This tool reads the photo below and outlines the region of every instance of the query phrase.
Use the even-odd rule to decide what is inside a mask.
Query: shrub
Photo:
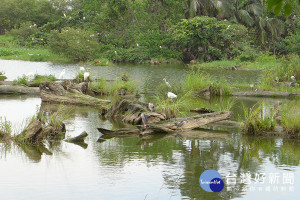
[[[38,29],[36,24],[34,24],[31,22],[28,22],[21,24],[19,28],[18,29],[16,28],[11,30],[10,33],[13,36],[14,40],[18,41],[19,44],[23,45],[28,44],[28,41],[32,40],[32,39],[31,35],[36,34],[39,32],[39,29]]]
[[[60,32],[56,30],[50,32],[48,39],[48,43],[50,48],[54,53],[63,54],[69,58],[75,61],[85,61],[92,60],[97,57],[98,47],[96,36],[95,32],[80,29],[69,28],[65,29],[64,29]]]
[[[195,17],[191,19],[184,19],[172,28],[173,34],[173,38],[181,47],[183,51],[188,51],[197,58],[201,58],[206,61],[207,60],[216,60],[224,58],[228,58],[229,59],[239,55],[241,50],[243,49],[245,45],[248,45],[247,41],[248,37],[246,27],[241,25],[233,24],[227,21],[217,21],[217,19],[205,16],[200,17]]]

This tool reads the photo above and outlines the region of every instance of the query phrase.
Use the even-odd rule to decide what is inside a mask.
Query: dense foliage
[[[291,0],[285,2],[272,0],[265,1],[255,0],[207,0],[203,1],[195,0],[146,0],[140,1],[124,0],[0,0],[0,34],[9,33],[14,37],[15,43],[22,46],[50,48],[52,52],[65,55],[71,60],[80,61],[86,61],[105,58],[117,62],[144,62],[152,59],[163,60],[174,59],[187,61],[196,60],[204,61],[239,58],[243,60],[254,60],[259,51],[267,51],[277,55],[293,53],[299,54],[299,34],[300,28],[297,13],[299,9],[299,2]]]

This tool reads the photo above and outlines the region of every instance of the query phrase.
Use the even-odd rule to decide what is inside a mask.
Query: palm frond
[[[250,12],[254,14],[256,16],[262,16],[263,12],[263,7],[261,3],[251,3],[253,4],[249,4],[246,9]]]
[[[274,39],[278,40],[280,39],[280,35],[284,33],[285,28],[284,24],[280,19],[274,18],[269,18],[269,19],[266,23],[267,28],[271,33]]]
[[[199,7],[199,5],[198,0],[191,0],[190,3],[189,11],[190,15],[191,18],[195,16]]]
[[[249,26],[252,26],[254,22],[254,20],[249,13],[250,12],[248,12],[245,10],[239,10],[238,12],[238,16],[240,20],[244,23]]]

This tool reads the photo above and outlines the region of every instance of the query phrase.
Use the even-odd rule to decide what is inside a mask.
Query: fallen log
[[[191,109],[190,112],[193,112],[201,114],[208,113],[213,113],[214,111],[213,110],[202,107],[203,108],[199,108]]]
[[[97,98],[87,95],[79,93],[71,93],[65,90],[63,86],[58,83],[45,82],[40,84],[40,93],[42,101],[45,102],[59,103],[68,104],[83,105],[101,107],[106,107],[110,102],[109,100],[105,100]]]
[[[227,119],[229,118],[231,113],[229,112],[214,112],[216,113],[211,113],[198,115],[190,117],[177,119],[171,122],[164,123],[160,123],[148,124],[146,129],[144,129],[140,126],[137,126],[140,128],[135,129],[125,128],[127,129],[107,130],[109,129],[98,128],[98,131],[105,135],[114,135],[133,134],[137,134],[144,135],[151,134],[156,132],[165,133],[173,133],[179,130],[183,131],[184,130],[190,130],[211,123]]]
[[[138,129],[124,128],[122,129],[110,130],[102,128],[97,128],[99,132],[100,132],[104,135],[117,135],[132,134],[139,134],[140,132],[140,130]]]
[[[40,93],[40,89],[37,87],[18,86],[14,85],[0,85],[0,94],[22,94],[39,95]]]
[[[229,112],[213,112],[215,113],[202,114],[190,117],[177,119],[177,120],[172,122],[161,124],[155,125],[157,124],[149,124],[148,126],[148,130],[154,129],[156,131],[160,130],[163,132],[173,132],[179,130],[190,130],[211,123],[224,120],[229,118],[231,113]]]
[[[281,91],[245,91],[241,92],[236,92],[232,93],[232,96],[241,96],[258,97],[276,97],[293,98],[300,98],[300,93],[292,93]]]

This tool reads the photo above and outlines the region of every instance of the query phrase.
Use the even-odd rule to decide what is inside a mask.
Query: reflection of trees
[[[182,197],[187,197],[193,199],[228,199],[240,197],[248,186],[240,182],[241,174],[249,172],[253,179],[256,172],[265,172],[263,164],[266,159],[270,160],[275,165],[290,165],[299,166],[300,154],[299,141],[276,138],[249,137],[238,134],[225,137],[216,137],[217,133],[211,133],[211,137],[189,139],[185,137],[183,140],[178,138],[161,135],[143,139],[136,137],[131,137],[113,138],[97,145],[97,154],[102,165],[110,165],[116,170],[124,168],[126,164],[135,160],[144,159],[148,163],[155,165],[162,161],[165,163],[163,173],[165,187],[171,191],[180,189]],[[204,191],[199,184],[199,177],[206,169],[215,169],[222,175],[225,186],[224,190],[219,193],[209,193]],[[229,172],[236,175],[237,181],[233,191],[227,191],[226,178]]]

